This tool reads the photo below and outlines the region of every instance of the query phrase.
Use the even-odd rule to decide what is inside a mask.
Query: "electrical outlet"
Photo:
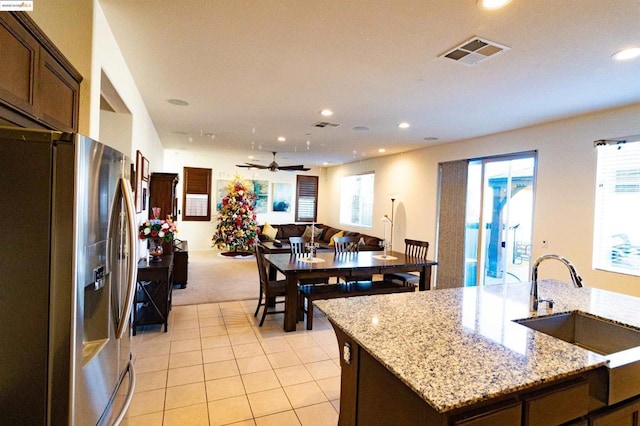
[[[548,248],[548,240],[542,240],[541,247],[544,248]]]

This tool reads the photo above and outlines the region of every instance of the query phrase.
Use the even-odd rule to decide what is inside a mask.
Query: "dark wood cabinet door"
[[[26,127],[36,127],[71,132],[77,131],[78,121],[80,84],[82,77],[72,65],[30,18],[27,14],[20,12],[0,13],[0,123]]]
[[[35,78],[39,61],[39,43],[16,19],[13,15],[4,12],[0,17],[0,52],[2,52],[2,60],[0,60],[0,102],[15,108],[32,117],[36,117],[35,93],[36,89]]]
[[[79,104],[79,83],[72,78],[57,61],[53,56],[46,52],[42,52],[40,56],[38,99],[38,114],[41,119],[48,124],[57,129],[65,131],[72,132],[77,128],[77,116]]]

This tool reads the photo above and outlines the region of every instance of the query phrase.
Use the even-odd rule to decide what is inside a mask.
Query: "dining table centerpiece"
[[[175,235],[178,231],[173,221],[169,215],[166,220],[156,218],[147,220],[139,226],[139,240],[147,240],[149,243],[149,254],[154,262],[160,261],[160,257],[163,253],[162,242],[171,242],[175,237]]]

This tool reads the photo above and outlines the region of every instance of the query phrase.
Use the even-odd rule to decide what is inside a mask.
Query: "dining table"
[[[298,318],[298,283],[300,279],[311,278],[327,278],[341,276],[355,276],[412,272],[419,272],[419,280],[418,289],[422,291],[431,289],[431,280],[432,268],[437,262],[424,258],[408,256],[401,252],[391,251],[365,251],[349,253],[317,252],[314,257],[283,253],[264,254],[264,258],[269,264],[270,270],[282,273],[286,279],[284,330],[288,332],[295,331]]]

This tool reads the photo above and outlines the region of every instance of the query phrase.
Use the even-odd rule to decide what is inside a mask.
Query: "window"
[[[372,228],[373,214],[374,184],[374,173],[355,175],[343,177],[341,183],[340,214],[340,224],[359,226]]]
[[[318,177],[314,176],[298,175],[296,183],[296,222],[313,222],[317,221],[317,209],[318,187]]]
[[[211,216],[211,169],[184,167],[183,206],[183,215],[182,217],[184,221],[209,221]]]
[[[594,268],[603,270],[640,276],[640,143],[629,143],[603,142],[596,142],[598,152],[597,165],[593,260]]]

